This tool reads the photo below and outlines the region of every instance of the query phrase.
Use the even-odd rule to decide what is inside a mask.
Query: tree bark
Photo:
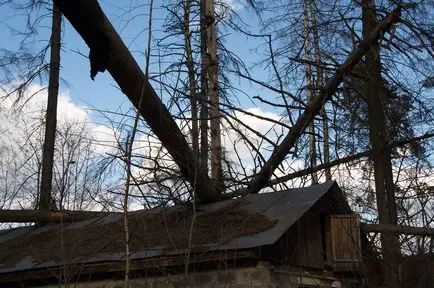
[[[198,117],[198,105],[196,89],[196,81],[195,77],[194,66],[193,53],[191,43],[190,20],[190,13],[191,1],[187,0],[184,3],[184,10],[183,29],[185,46],[185,50],[187,61],[188,76],[190,97],[191,115],[191,132],[193,153],[195,157],[197,157],[196,161],[198,161],[199,149],[199,140]]]
[[[180,169],[181,174],[186,178],[195,189],[199,202],[205,203],[214,202],[222,198],[221,193],[199,166],[184,136],[166,107],[162,102],[125,45],[107,18],[96,0],[79,0],[75,1],[59,0],[54,0],[62,12],[81,36],[90,48],[91,77],[94,78],[98,72],[108,70],[123,92],[130,100],[140,113],[172,157]],[[144,99],[143,104],[139,105],[142,92]]]
[[[209,124],[208,126],[209,115],[208,104],[209,100],[208,93],[208,72],[207,39],[207,32],[206,13],[207,9],[206,6],[207,0],[200,0],[200,46],[201,60],[200,83],[200,164],[204,172],[208,174],[209,147],[208,138],[208,132]]]
[[[61,33],[61,20],[62,16],[60,11],[56,4],[53,4],[52,25],[52,32],[50,42],[50,69],[48,89],[48,96],[46,116],[45,131],[43,150],[41,185],[38,208],[44,210],[48,210],[53,207],[50,206],[52,198],[51,193],[52,187],[53,169],[54,153],[57,118],[57,106],[59,83],[60,57]]]
[[[316,94],[318,94],[324,86],[324,69],[322,68],[321,57],[321,50],[319,44],[319,36],[317,22],[316,17],[317,13],[317,9],[316,5],[315,0],[310,0],[310,10],[312,22],[312,27],[314,48],[316,69]],[[329,133],[328,118],[326,109],[325,104],[321,110],[322,125],[323,131],[322,135],[323,137],[323,147],[324,165],[330,161],[330,154]],[[329,167],[325,169],[325,176],[326,180],[332,180],[331,172]]]
[[[305,129],[313,119],[315,115],[319,113],[325,102],[329,100],[344,78],[351,70],[362,58],[369,49],[371,45],[375,44],[391,27],[395,23],[399,20],[401,9],[402,8],[398,7],[384,18],[375,28],[373,31],[360,42],[357,48],[352,51],[343,65],[341,65],[332,78],[330,78],[323,90],[313,100],[308,106],[307,110],[299,117],[290,131],[280,144],[275,149],[270,157],[259,172],[253,178],[247,188],[232,194],[236,195],[242,195],[250,193],[258,193],[262,188],[266,186],[274,170],[279,166],[301,135]]]
[[[206,21],[208,57],[208,77],[209,82],[208,89],[209,87],[210,110],[210,114],[211,152],[211,180],[220,187],[222,186],[222,158],[221,135],[220,123],[221,119],[220,115],[219,106],[218,71],[217,46],[216,35],[216,25],[214,4],[214,0],[206,0]]]
[[[386,115],[386,96],[384,92],[383,81],[381,73],[382,68],[380,58],[380,47],[377,40],[372,45],[365,55],[366,74],[366,94],[368,105],[368,113],[369,133],[373,154],[375,186],[379,220],[380,224],[397,224],[397,217],[391,159],[391,153],[388,142],[389,136]],[[385,283],[390,287],[398,287],[398,264],[400,253],[399,240],[397,235],[386,233],[382,233],[380,238],[382,246],[384,259],[387,266]],[[367,37],[377,26],[375,0],[364,0],[362,4],[363,37]]]
[[[313,84],[312,77],[311,54],[310,36],[309,34],[310,24],[309,26],[310,18],[309,20],[308,1],[310,0],[303,0],[304,27],[303,35],[304,37],[304,43],[305,61],[306,59],[305,68],[306,87],[307,95],[307,100],[309,104],[313,101],[313,97],[312,82]],[[310,167],[316,167],[316,147],[315,132],[314,121],[313,118],[308,126],[309,136],[309,157]],[[311,173],[312,185],[318,183],[318,176],[316,172]]]

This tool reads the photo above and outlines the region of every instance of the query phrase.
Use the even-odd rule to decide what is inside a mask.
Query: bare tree
[[[205,18],[205,24],[207,35],[207,66],[209,83],[208,84],[208,88],[210,112],[210,118],[211,148],[210,146],[211,154],[211,179],[220,186],[222,183],[222,155],[221,140],[220,117],[220,112],[219,107],[220,103],[219,96],[218,79],[217,46],[216,21],[214,4],[214,0],[203,0],[205,3],[205,15],[201,16]]]
[[[313,83],[312,79],[311,50],[311,27],[310,23],[311,21],[311,17],[309,14],[309,6],[308,0],[303,0],[303,12],[304,20],[303,18],[304,26],[303,24],[304,50],[306,63],[305,66],[305,77],[306,81],[307,101],[310,104],[313,99],[313,88],[312,90]],[[312,121],[308,128],[309,132],[309,154],[310,166],[315,168],[317,155],[316,151],[315,130],[315,121]],[[315,171],[312,175],[312,184],[318,183],[318,176]]]
[[[373,148],[373,156],[375,180],[375,187],[379,219],[381,224],[397,224],[397,216],[390,150],[387,149],[388,145],[389,134],[386,119],[385,95],[381,75],[380,48],[378,44],[374,44],[365,56],[365,60],[367,80],[366,93],[368,105],[368,114],[371,144]],[[383,233],[381,237],[384,254],[384,259],[389,266],[386,271],[388,287],[397,287],[399,253],[399,243],[398,236],[393,234]],[[374,30],[377,24],[376,18],[375,1],[371,0],[363,1],[363,33],[365,37]]]

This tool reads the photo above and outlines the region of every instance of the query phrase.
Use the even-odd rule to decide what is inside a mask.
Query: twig
[[[139,109],[137,109],[133,127],[130,141],[127,140],[126,156],[127,160],[126,166],[127,168],[127,177],[125,185],[124,206],[124,222],[125,244],[125,267],[124,284],[124,288],[129,288],[130,261],[129,236],[128,213],[128,200],[130,185],[130,180],[132,176],[131,169],[131,162],[133,145],[137,129],[140,113]],[[150,51],[151,40],[152,32],[152,16],[153,0],[150,0],[150,9],[148,29],[148,44],[146,56],[145,69],[145,84],[147,81],[149,73]],[[143,98],[145,87],[145,85],[142,85],[138,107],[142,107]]]

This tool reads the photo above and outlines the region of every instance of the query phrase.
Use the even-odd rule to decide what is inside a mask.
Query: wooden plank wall
[[[293,266],[310,268],[323,270],[325,264],[324,253],[325,255],[325,250],[321,226],[321,209],[315,205],[290,228],[282,236],[274,245],[263,247],[261,253],[268,258],[287,265]]]
[[[329,217],[326,223],[326,243],[328,259],[327,264],[332,265],[334,271],[357,271],[362,259],[361,256],[360,229],[360,220],[358,216],[353,214],[348,215],[333,215]]]

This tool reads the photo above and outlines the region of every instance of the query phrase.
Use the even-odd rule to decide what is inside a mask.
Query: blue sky
[[[61,90],[68,91],[73,102],[93,109],[114,111],[119,109],[124,113],[130,106],[129,101],[117,88],[109,73],[99,73],[93,82],[88,75],[90,69],[88,60],[84,55],[88,55],[89,48],[65,18],[64,18],[62,40],[61,70],[60,77],[68,82],[61,83]],[[126,44],[130,49],[141,67],[144,68],[144,57],[142,53],[147,45],[147,28],[149,7],[137,3],[143,3],[138,1],[99,1],[104,11]],[[24,30],[25,20],[24,11],[11,9],[9,5],[2,5],[0,9],[0,32],[4,39],[10,40],[2,43],[0,47],[12,50],[16,48],[22,36],[12,34],[7,25],[15,29]],[[258,56],[252,55],[252,49],[261,43],[259,39],[250,39],[246,36],[232,32],[224,31],[224,42],[227,47],[238,55],[249,65],[256,61]],[[50,36],[51,14],[45,6],[37,15],[47,15],[38,25],[38,33],[34,49],[42,47]],[[162,26],[165,22],[165,9],[157,6],[153,9],[153,41],[162,36]],[[254,13],[237,5],[238,12],[248,20],[253,29],[257,28]],[[239,85],[242,90],[254,96],[258,94],[258,88],[254,89],[244,81],[233,79],[234,85]],[[246,107],[253,107],[252,103],[240,95],[240,105]],[[258,70],[263,77],[267,77],[265,71]],[[157,0],[155,5],[161,5]]]
[[[71,97],[74,102],[97,107],[100,109],[109,109],[117,106],[121,104],[123,99],[117,95],[115,95],[120,93],[110,84],[112,78],[106,73],[98,75],[97,81],[92,81],[89,76],[89,62],[84,56],[77,53],[78,50],[86,56],[88,53],[88,49],[84,42],[68,21],[64,21],[62,38],[61,70],[60,77],[68,82],[61,83],[61,90],[70,92]],[[15,29],[24,30],[26,18],[21,11],[11,9],[7,4],[0,8],[0,18],[3,20],[0,26],[0,32],[8,41],[1,44],[2,48],[13,50],[17,48],[22,36],[10,31],[6,24]],[[43,47],[50,36],[50,11],[43,7],[38,15],[47,14],[38,26],[36,41],[32,46],[36,49]]]

